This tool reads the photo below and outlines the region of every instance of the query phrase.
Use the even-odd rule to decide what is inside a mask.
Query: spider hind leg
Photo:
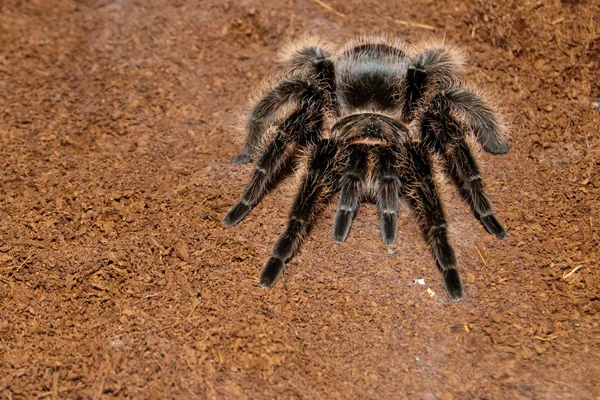
[[[403,107],[403,113],[410,121],[415,117],[421,103],[426,99],[428,93],[450,87],[458,82],[463,62],[462,57],[457,50],[442,44],[433,44],[425,46],[407,67],[406,78],[405,99]]]
[[[248,132],[246,142],[241,150],[230,162],[234,164],[247,164],[254,160],[260,153],[260,145],[263,140],[265,132],[269,124],[276,115],[279,109],[291,101],[297,99],[305,92],[307,82],[300,79],[288,79],[279,84],[265,95],[253,108],[250,115],[247,128]]]
[[[294,49],[288,50],[285,55],[285,62],[289,70],[293,75],[302,76],[314,82],[322,91],[326,100],[327,108],[337,114],[338,110],[337,97],[335,93],[336,89],[335,74],[335,66],[330,54],[320,44],[316,44]]]
[[[261,145],[265,140],[264,136],[269,127],[276,123],[277,116],[281,109],[287,104],[295,101],[302,106],[311,102],[318,90],[318,96],[321,97],[325,94],[328,99],[331,95],[323,91],[321,87],[316,88],[318,85],[311,83],[311,80],[306,78],[292,77],[281,82],[264,96],[253,108],[247,126],[248,131],[246,142],[241,150],[230,162],[234,164],[245,164],[250,162],[258,157],[261,151]]]

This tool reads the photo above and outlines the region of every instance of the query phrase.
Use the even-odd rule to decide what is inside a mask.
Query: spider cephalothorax
[[[405,198],[411,206],[443,277],[444,286],[449,297],[456,301],[462,298],[462,285],[456,266],[456,258],[448,238],[445,215],[434,177],[433,159],[438,160],[443,170],[457,186],[462,196],[470,205],[474,215],[489,233],[502,240],[507,237],[506,231],[494,216],[490,202],[484,192],[482,178],[467,139],[473,135],[488,153],[505,154],[510,148],[501,134],[495,111],[461,81],[461,59],[455,49],[443,44],[429,44],[410,49],[400,42],[379,39],[353,41],[339,50],[315,40],[291,48],[285,56],[285,69],[270,89],[255,105],[249,118],[247,139],[242,151],[233,159],[233,163],[256,162],[250,182],[246,186],[240,200],[224,218],[223,223],[231,227],[241,221],[260,200],[286,160],[292,157],[303,167],[300,187],[291,210],[287,227],[277,241],[260,277],[261,287],[272,287],[283,272],[284,265],[298,250],[316,214],[333,194],[339,193],[339,204],[333,227],[333,240],[339,243],[347,239],[356,210],[363,199],[375,201],[380,207],[382,241],[389,246],[397,239],[399,197]]]

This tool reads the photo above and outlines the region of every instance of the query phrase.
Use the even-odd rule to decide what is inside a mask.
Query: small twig
[[[558,336],[554,335],[552,335],[546,338],[543,338],[538,336],[534,336],[534,338],[535,338],[542,341],[550,341],[556,338]]]
[[[55,372],[53,378],[53,382],[51,390],[52,394],[52,399],[55,400],[59,399],[59,394],[58,381],[59,375],[58,377],[58,372]]]
[[[327,365],[322,358],[317,352],[313,350],[313,352],[317,357],[323,366],[327,366]]]
[[[78,385],[71,387],[64,387],[58,388],[58,392],[59,394],[71,391],[82,389],[85,385],[86,384],[79,383]],[[36,399],[42,399],[53,395],[53,391],[50,391],[39,394]],[[9,400],[12,400],[12,396],[11,396],[10,392],[5,392]]]
[[[24,265],[26,265],[32,256],[33,255],[29,255],[19,266],[12,272],[14,273],[18,272]]]
[[[98,391],[94,396],[94,400],[98,400],[102,394],[103,392],[104,383],[104,379],[102,379],[101,383],[100,381],[100,386]]]
[[[195,310],[201,303],[202,302],[198,301],[192,307],[188,313],[187,316],[165,327],[159,329],[154,332],[155,333],[163,332],[164,331],[179,325],[184,322],[189,320]]]
[[[310,0],[312,1],[318,5],[335,14],[341,17],[346,17],[346,15],[338,11],[331,6],[319,0]]]
[[[482,261],[485,267],[486,266],[487,268],[487,263],[485,259],[479,249],[477,245],[476,248],[476,249],[478,253],[480,258]]]
[[[164,370],[161,364],[155,356],[152,357],[152,358],[154,362],[158,365],[161,371]]]
[[[564,21],[566,19],[563,17],[561,17],[551,22],[552,25],[555,25],[560,23]]]
[[[576,272],[584,266],[582,265],[580,265],[574,268],[569,272],[565,274],[562,275],[564,276],[560,279],[564,280]]]
[[[556,380],[550,379],[548,378],[549,381],[565,385],[577,390],[577,391],[581,391],[581,389],[575,386],[568,383]]]
[[[376,311],[376,309],[375,309],[370,316],[367,321],[367,324],[370,323],[370,322]]]
[[[403,20],[399,20],[395,19],[394,21],[396,24],[410,27],[419,28],[427,30],[436,30],[437,28],[433,26],[419,23],[418,22]]]
[[[189,320],[189,319],[195,310],[201,303],[201,301],[197,301],[193,306],[186,317],[185,316],[185,320]]]

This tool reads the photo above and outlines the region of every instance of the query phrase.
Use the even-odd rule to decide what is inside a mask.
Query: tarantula
[[[482,177],[467,139],[473,135],[486,151],[495,154],[507,153],[509,148],[494,110],[461,81],[462,58],[457,50],[445,44],[426,44],[410,48],[400,41],[375,38],[352,41],[339,50],[318,40],[311,40],[291,47],[284,55],[285,69],[268,91],[253,107],[247,127],[248,132],[244,148],[230,162],[240,164],[256,161],[251,178],[241,197],[224,218],[223,225],[230,226],[237,224],[257,205],[288,159],[293,158],[301,171],[301,184],[292,206],[287,227],[274,245],[271,256],[262,269],[260,285],[268,289],[277,282],[286,264],[299,249],[317,213],[333,194],[339,193],[339,206],[333,225],[333,241],[340,243],[347,239],[358,205],[364,200],[376,202],[380,208],[381,236],[384,245],[393,245],[397,239],[399,198],[403,197],[408,201],[441,272],[445,289],[450,299],[460,301],[463,292],[454,251],[449,241],[445,216],[434,174],[434,166],[440,164],[487,232],[503,240],[508,234],[495,216],[483,186]]]

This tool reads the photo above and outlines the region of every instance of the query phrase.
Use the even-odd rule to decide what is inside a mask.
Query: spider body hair
[[[339,244],[347,239],[358,208],[363,201],[374,201],[380,209],[381,239],[385,245],[394,245],[398,234],[398,212],[401,197],[408,202],[441,273],[445,289],[450,299],[457,301],[462,298],[462,286],[455,254],[450,242],[441,194],[445,177],[452,181],[486,231],[500,239],[506,239],[506,231],[496,218],[483,185],[482,176],[473,153],[473,138],[487,153],[504,154],[510,149],[494,108],[480,95],[462,82],[463,57],[459,51],[443,42],[430,42],[417,46],[407,46],[401,41],[380,36],[354,40],[339,49],[316,38],[307,38],[299,44],[289,46],[282,54],[283,71],[255,103],[248,120],[246,142],[232,163],[255,163],[251,179],[244,189],[241,197],[224,218],[223,223],[228,226],[236,225],[257,205],[287,159],[294,158],[299,179],[298,190],[289,214],[287,227],[276,242],[261,274],[260,286],[271,287],[279,279],[287,262],[297,253],[315,218],[334,194],[339,194],[338,209],[333,223],[332,239]]]

